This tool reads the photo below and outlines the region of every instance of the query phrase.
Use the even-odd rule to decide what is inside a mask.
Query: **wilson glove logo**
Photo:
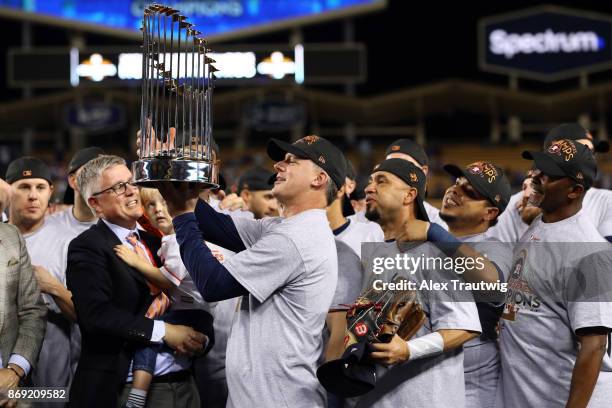
[[[367,334],[368,332],[368,327],[363,323],[358,323],[355,327],[355,329],[354,330],[357,335],[361,337]]]

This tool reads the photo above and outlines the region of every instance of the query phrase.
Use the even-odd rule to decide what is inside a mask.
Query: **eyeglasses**
[[[112,190],[117,196],[122,195],[126,193],[128,185],[135,188],[139,188],[138,187],[135,182],[131,181],[126,181],[128,182],[121,182],[99,192],[92,194],[92,196],[97,196]]]

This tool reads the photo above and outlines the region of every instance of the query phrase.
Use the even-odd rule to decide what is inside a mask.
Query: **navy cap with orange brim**
[[[546,175],[556,177],[568,177],[582,185],[587,189],[591,187],[597,175],[598,170],[596,160],[591,150],[582,144],[570,139],[562,139],[554,141],[542,151],[523,151],[522,157],[529,160],[533,160],[536,168]]]
[[[343,153],[337,147],[327,140],[319,136],[311,135],[302,138],[292,144],[287,142],[272,138],[268,143],[267,150],[269,157],[276,161],[280,161],[284,160],[287,153],[291,153],[300,158],[310,160],[323,169],[334,182],[339,190],[345,184],[347,171],[346,166],[346,160]]]
[[[445,165],[443,168],[446,172],[456,177],[464,177],[469,181],[473,188],[486,198],[496,207],[500,210],[500,213],[504,211],[510,201],[511,193],[511,185],[504,172],[501,168],[490,162],[484,161],[478,161],[467,165],[464,169],[452,164]]]
[[[585,139],[590,140],[594,147],[593,151],[597,153],[605,153],[610,151],[609,141],[602,139],[596,140],[588,130],[577,123],[564,123],[550,130],[545,139],[544,144],[545,148],[549,147],[553,141],[565,139],[576,141]]]
[[[424,206],[424,202],[423,198],[425,193],[426,185],[426,177],[422,170],[413,163],[402,159],[394,158],[392,159],[386,159],[374,168],[374,172],[383,171],[388,172],[396,176],[409,186],[416,188],[417,192],[417,195],[415,199],[415,206],[416,218],[425,221],[430,222]]]

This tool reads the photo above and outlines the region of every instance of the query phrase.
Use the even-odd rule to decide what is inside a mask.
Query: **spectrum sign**
[[[544,6],[507,14],[484,18],[479,22],[479,64],[482,70],[519,76],[544,81],[552,81],[610,68],[612,64],[612,20],[607,16],[551,6]]]

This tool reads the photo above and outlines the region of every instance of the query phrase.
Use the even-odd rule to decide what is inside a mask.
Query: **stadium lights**
[[[208,53],[209,57],[216,61],[215,66],[220,70],[214,73],[216,78],[233,80],[246,79],[252,79],[263,76],[276,80],[280,80],[288,76],[293,76],[296,83],[301,84],[305,81],[304,64],[304,47],[301,43],[294,47],[294,60],[278,50],[272,52],[266,57],[254,51],[241,52],[233,51]],[[74,87],[79,86],[81,78],[87,78],[95,83],[108,79],[113,79],[137,81],[142,79],[142,54],[135,52],[117,53],[114,58],[108,59],[100,52],[93,53],[87,59],[80,61],[78,48],[71,48],[70,53],[70,84]],[[160,61],[172,59],[173,76],[183,78],[192,76],[191,70],[192,66],[198,67],[198,63],[192,64],[194,54],[187,52],[167,54],[160,55]],[[179,74],[178,66],[184,67]],[[202,59],[199,64],[203,65]]]

